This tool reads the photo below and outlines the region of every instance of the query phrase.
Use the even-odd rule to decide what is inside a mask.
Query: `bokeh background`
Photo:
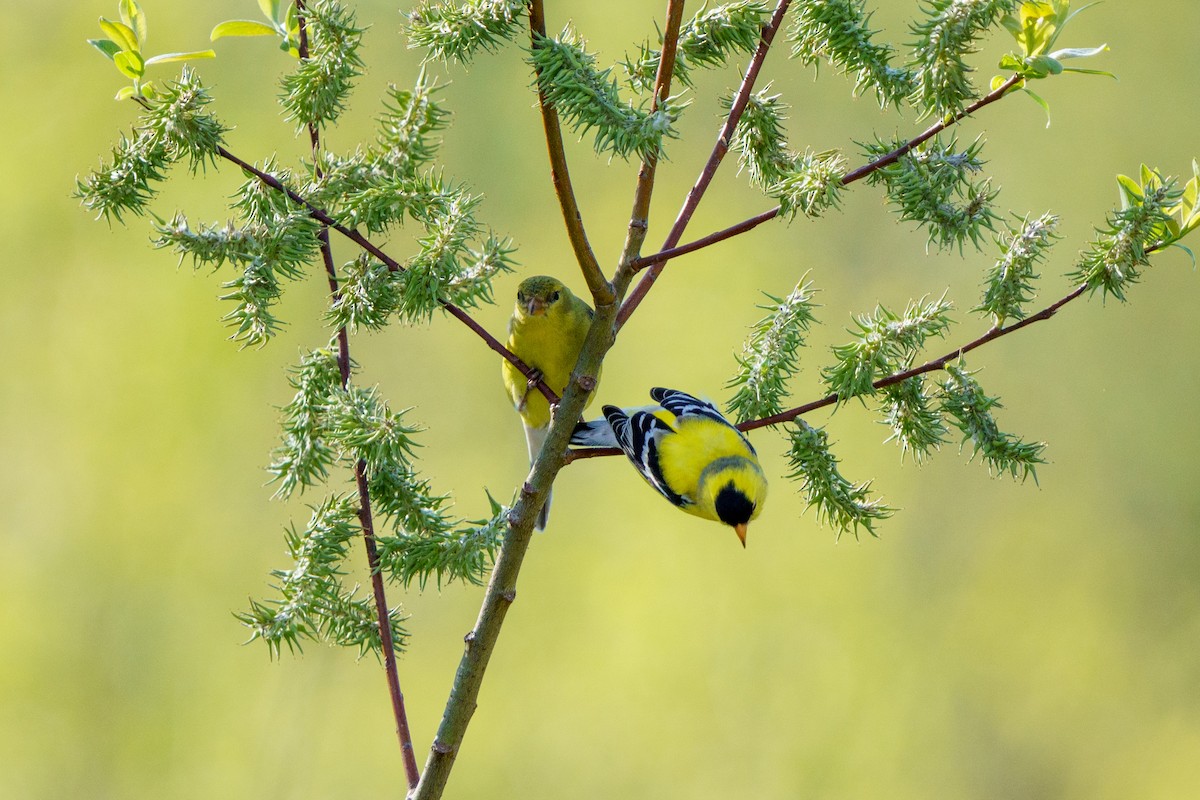
[[[729,531],[670,509],[617,458],[579,462],[560,475],[550,531],[535,539],[449,790],[452,797],[1182,798],[1200,787],[1200,457],[1197,414],[1200,277],[1178,250],[1158,257],[1127,305],[1095,299],[975,353],[969,364],[1004,402],[1001,426],[1050,444],[1038,485],[991,477],[952,445],[924,468],[902,462],[871,410],[854,405],[809,421],[827,425],[849,478],[867,480],[901,512],[872,538],[840,538],[817,523],[787,479],[777,435],[754,435],[773,480],[770,500],[743,552]],[[74,183],[129,125],[132,107],[111,100],[122,79],[85,41],[115,3],[5,3],[0,209],[5,235],[0,331],[6,346],[0,417],[0,797],[397,797],[404,791],[383,676],[376,660],[313,645],[273,663],[231,615],[267,592],[268,570],[287,566],[281,533],[316,497],[271,502],[263,468],[276,438],[276,408],[290,397],[284,372],[302,350],[322,343],[323,279],[291,286],[281,309],[289,328],[265,349],[238,351],[221,322],[220,280],[149,246],[149,224],[94,222],[70,196]],[[603,402],[640,403],[650,385],[676,386],[720,400],[762,291],[781,296],[806,272],[820,289],[821,317],[794,388],[798,403],[820,396],[819,370],[854,313],[948,290],[958,307],[955,343],[985,329],[969,312],[992,254],[926,252],[923,234],[889,216],[876,191],[858,185],[828,219],[777,224],[674,263],[610,354],[600,392]],[[1007,98],[961,128],[964,140],[982,133],[1002,209],[1062,214],[1064,237],[1044,271],[1039,300],[1061,297],[1074,255],[1118,199],[1114,176],[1146,162],[1185,176],[1199,150],[1195,88],[1200,5],[1181,0],[1106,3],[1079,17],[1060,44],[1113,48],[1093,63],[1121,80],[1066,75],[1035,87],[1052,104],[1052,126],[1028,97]],[[526,473],[523,435],[501,392],[496,358],[460,325],[440,318],[427,326],[359,336],[352,345],[362,376],[425,425],[423,467],[467,519],[486,514],[484,488],[505,499]],[[440,69],[455,122],[442,151],[446,173],[487,195],[482,217],[519,245],[520,272],[497,281],[498,303],[476,317],[499,335],[521,276],[552,271],[582,291],[554,203],[536,109],[519,51],[511,47],[468,68]],[[217,61],[198,64],[238,155],[295,159],[305,147],[273,102],[287,60],[266,40],[223,40]],[[399,664],[419,754],[428,748],[482,590],[458,586],[390,594],[410,615],[411,647]],[[792,145],[822,149],[919,129],[867,98],[852,102],[848,81],[826,69],[817,82],[779,47],[763,74],[792,104]],[[369,71],[329,146],[345,150],[369,136],[385,85],[413,83],[421,55],[406,48],[395,3],[360,2]],[[737,81],[732,71],[703,78],[660,175],[648,243],[659,242],[714,140],[718,95]],[[603,264],[614,263],[630,207],[634,168],[596,156],[572,138],[569,147],[585,219]],[[551,28],[572,20],[607,60],[653,33],[661,2],[550,3]],[[146,1],[152,52],[203,48],[216,21],[258,14],[250,0],[184,4]],[[223,166],[195,179],[178,173],[155,208],[216,220],[241,176]],[[689,231],[699,236],[768,208],[729,161]],[[884,7],[874,22],[902,43],[913,3]],[[1009,41],[995,36],[977,58],[983,83]]]

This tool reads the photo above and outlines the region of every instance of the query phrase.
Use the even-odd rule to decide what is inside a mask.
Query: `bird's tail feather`
[[[531,464],[541,450],[548,433],[548,426],[535,428],[525,425],[524,429],[527,441],[529,456]],[[546,500],[539,512],[535,525],[536,529],[540,531],[545,529],[548,519],[548,514],[551,502],[551,494],[548,493]]]
[[[613,431],[607,420],[603,417],[590,422],[581,422],[576,425],[570,441],[571,447],[608,448],[617,448],[619,444]]]

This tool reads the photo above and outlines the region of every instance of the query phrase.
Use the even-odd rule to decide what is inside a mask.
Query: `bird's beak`
[[[748,526],[747,522],[734,526],[736,533],[744,548],[746,545],[746,537]]]
[[[535,316],[544,312],[546,307],[544,302],[539,297],[531,297],[525,306],[526,313],[531,316]]]

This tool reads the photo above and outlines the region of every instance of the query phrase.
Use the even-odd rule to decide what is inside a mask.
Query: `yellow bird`
[[[593,310],[557,279],[547,276],[534,276],[524,280],[518,288],[516,304],[509,326],[507,348],[528,365],[557,395],[562,396],[575,366],[594,315]],[[535,386],[535,381],[530,381],[508,362],[502,364],[504,385],[523,422],[531,464],[540,451],[551,421],[551,410],[547,400]],[[539,515],[536,526],[540,530],[544,529],[550,504],[549,496]]]
[[[744,434],[731,424],[712,404],[677,390],[654,388],[649,394],[660,405],[626,410],[609,405],[602,407],[605,419],[577,425],[571,441],[573,447],[620,447],[646,481],[673,504],[690,514],[731,525],[744,547],[748,523],[758,517],[767,494],[767,482],[754,449]]]

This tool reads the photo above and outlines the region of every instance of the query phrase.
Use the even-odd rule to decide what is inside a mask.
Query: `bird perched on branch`
[[[575,366],[594,315],[593,310],[557,279],[547,276],[534,276],[524,280],[518,288],[516,304],[509,326],[507,348],[533,369],[534,373],[529,380],[508,361],[502,362],[504,385],[523,422],[531,464],[540,451],[547,435],[551,419],[551,409],[546,398],[536,387],[537,379],[543,380],[559,397],[563,394]],[[545,529],[550,501],[548,496],[536,523],[537,530]]]
[[[674,505],[690,514],[731,525],[744,547],[748,523],[760,514],[767,491],[767,482],[754,450],[745,435],[730,423],[712,404],[677,390],[654,388],[649,394],[660,405],[629,409],[608,405],[602,407],[605,419],[577,425],[570,445],[581,447],[620,447],[646,481]]]

